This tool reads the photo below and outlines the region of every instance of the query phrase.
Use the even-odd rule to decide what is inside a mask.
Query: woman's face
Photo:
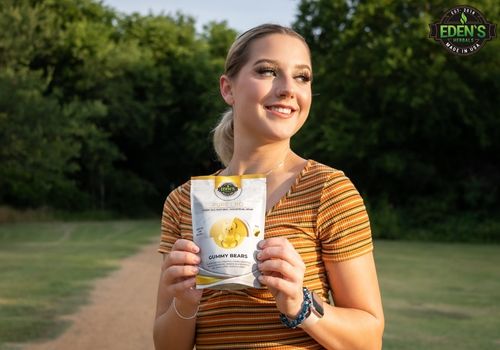
[[[234,79],[221,78],[221,90],[226,101],[233,106],[235,138],[240,142],[254,140],[258,144],[264,144],[288,140],[301,128],[307,118],[311,104],[311,83],[312,73],[310,57],[308,49],[302,41],[292,36],[281,34],[272,34],[253,41],[249,47],[250,53],[248,61]]]

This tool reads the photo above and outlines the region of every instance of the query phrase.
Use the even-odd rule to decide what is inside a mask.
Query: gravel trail
[[[81,307],[75,314],[63,317],[72,322],[71,326],[60,336],[54,340],[27,345],[22,350],[153,350],[152,330],[157,287],[159,277],[162,257],[156,251],[159,243],[155,242],[144,247],[136,254],[123,260],[120,268],[104,278],[97,281],[91,295],[89,303]]]

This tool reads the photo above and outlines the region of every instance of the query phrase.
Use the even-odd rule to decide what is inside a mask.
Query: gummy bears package
[[[257,278],[259,274],[256,257],[258,244],[264,237],[266,198],[266,179],[264,175],[258,174],[235,176],[200,176],[191,178],[191,205],[193,236],[193,240],[200,248],[201,261],[196,279],[196,288],[229,289],[241,289],[249,287],[262,287]]]

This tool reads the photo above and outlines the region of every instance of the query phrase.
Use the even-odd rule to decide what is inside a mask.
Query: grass
[[[87,300],[94,279],[105,275],[118,266],[120,260],[136,251],[141,245],[159,237],[159,221],[70,222],[50,223],[16,223],[0,225],[0,349],[7,349],[7,343],[26,342],[37,339],[52,337],[62,332],[68,325],[66,321],[61,320],[59,316],[70,313]]]
[[[47,222],[62,221],[66,222],[71,221],[107,221],[124,219],[124,217],[111,211],[99,210],[74,211],[62,210],[58,210],[47,207],[41,207],[34,209],[18,209],[8,206],[0,206],[0,224],[7,223]]]
[[[391,241],[376,241],[375,254],[383,299],[386,322],[386,328],[384,336],[384,349],[458,349],[500,349],[500,245],[484,245]]]
[[[499,349],[500,343],[500,245],[461,244],[378,240],[376,244],[375,253],[382,292],[386,319],[386,328],[384,338],[384,349]],[[159,237],[159,221],[138,221],[31,223],[0,224],[0,349],[7,349],[7,343],[20,343],[54,336],[60,333],[68,326],[59,316],[75,311],[77,307],[86,301],[94,279],[103,276],[117,266],[120,260],[136,251],[141,245]]]

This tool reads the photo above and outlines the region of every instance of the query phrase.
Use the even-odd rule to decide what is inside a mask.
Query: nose
[[[295,94],[294,83],[293,78],[284,76],[283,76],[275,82],[277,82],[276,92],[278,97],[287,97],[285,98],[293,97]]]

